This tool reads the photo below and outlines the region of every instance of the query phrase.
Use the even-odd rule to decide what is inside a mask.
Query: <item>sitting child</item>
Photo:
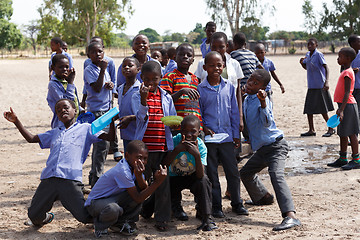
[[[94,186],[87,199],[85,205],[90,214],[94,217],[95,236],[98,238],[108,233],[108,228],[111,227],[113,231],[118,231],[126,235],[133,235],[137,231],[135,222],[139,220],[139,214],[142,202],[154,192],[161,184],[167,175],[166,168],[161,168],[154,173],[155,180],[149,187],[143,177],[148,156],[148,150],[144,142],[137,140],[129,142],[125,155],[125,159],[123,159],[114,167],[101,176]]]
[[[181,125],[181,132],[175,136],[173,138],[175,148],[167,157],[165,163],[166,165],[170,165],[169,170],[170,181],[171,199],[181,200],[181,191],[184,189],[189,189],[193,193],[197,203],[197,211],[196,216],[202,219],[202,223],[198,230],[201,229],[204,231],[210,231],[217,228],[215,224],[210,221],[210,217],[212,209],[211,196],[211,184],[205,173],[204,166],[207,166],[207,149],[203,141],[198,137],[200,133],[200,120],[194,115],[189,115],[183,118]]]
[[[58,118],[65,126],[59,127],[38,135],[34,135],[27,131],[18,118],[11,107],[9,112],[4,112],[4,116],[8,121],[13,122],[25,139],[30,143],[39,143],[41,148],[50,148],[50,154],[47,160],[46,165],[40,177],[41,181],[32,199],[31,204],[28,210],[28,216],[31,220],[25,223],[29,225],[41,226],[50,222],[54,219],[54,214],[49,212],[57,199],[61,201],[62,205],[79,221],[83,223],[89,223],[93,220],[86,210],[84,206],[85,201],[82,190],[83,186],[82,181],[82,166],[86,159],[92,143],[99,141],[100,139],[113,140],[114,136],[114,123],[110,124],[111,129],[110,134],[101,131],[95,134],[91,134],[91,124],[86,123],[82,124],[76,122],[75,118],[76,112],[76,108],[74,102],[68,99],[60,99],[55,105],[55,110]]]
[[[289,148],[287,143],[283,138],[283,132],[276,127],[272,112],[272,104],[266,94],[265,89],[270,80],[270,75],[266,70],[265,69],[255,70],[246,83],[246,92],[248,95],[244,101],[244,116],[246,120],[252,149],[255,153],[242,168],[240,171],[240,176],[245,187],[252,200],[252,204],[257,205],[269,205],[273,203],[273,197],[261,182],[256,173],[267,167],[280,209],[282,214],[283,220],[281,224],[273,228],[274,231],[283,230],[301,225],[299,220],[295,216],[295,210],[290,190],[285,180],[284,173],[285,162]]]

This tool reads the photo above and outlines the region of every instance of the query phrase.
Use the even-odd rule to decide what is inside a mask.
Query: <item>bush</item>
[[[293,47],[288,49],[289,54],[295,54],[296,50],[294,47],[293,45]]]

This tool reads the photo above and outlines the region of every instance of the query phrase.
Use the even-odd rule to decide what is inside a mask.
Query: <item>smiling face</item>
[[[144,35],[137,35],[133,42],[132,48],[134,51],[136,55],[141,56],[146,55],[149,48],[149,42],[148,38]]]
[[[69,72],[69,62],[67,58],[65,57],[66,58],[59,59],[55,64],[55,66],[52,66],[53,71],[54,69],[55,74],[58,79],[64,79],[68,76]]]
[[[56,52],[60,50],[61,46],[61,44],[59,43],[54,42],[56,41],[52,41],[51,40],[50,45],[52,52]]]
[[[104,58],[104,53],[103,48],[101,44],[98,43],[94,45],[88,50],[89,59],[90,58],[92,62],[96,65]]]
[[[208,56],[206,62],[203,67],[206,72],[207,70],[208,76],[208,78],[213,79],[219,79],[224,67],[224,63],[222,58],[220,54],[210,54],[212,55]]]
[[[55,113],[56,113],[59,120],[64,123],[65,127],[67,127],[72,124],[75,120],[76,109],[74,107],[68,100],[61,100],[57,102],[55,106]]]
[[[177,52],[175,61],[176,61],[179,71],[184,70],[188,71],[188,70],[193,62],[194,62],[194,51],[192,47],[190,46],[184,45],[186,46],[180,46]]]
[[[131,79],[135,78],[139,71],[139,66],[137,66],[134,59],[133,59],[128,58],[124,60],[122,64],[122,73],[125,77],[126,79],[130,78]]]

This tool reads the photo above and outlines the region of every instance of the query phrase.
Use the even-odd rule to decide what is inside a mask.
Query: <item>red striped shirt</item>
[[[165,127],[161,120],[164,115],[163,112],[161,100],[161,94],[158,89],[156,94],[150,92],[147,99],[148,111],[149,116],[147,128],[142,141],[147,145],[149,152],[162,152],[167,151],[166,142],[165,131]]]

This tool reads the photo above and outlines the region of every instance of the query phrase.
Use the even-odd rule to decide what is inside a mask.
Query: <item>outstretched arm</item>
[[[281,89],[282,93],[285,93],[285,90],[282,84],[276,74],[275,71],[270,71],[271,75],[276,82],[277,82]]]
[[[15,113],[11,107],[10,106],[10,111],[8,111],[4,112],[4,118],[8,120],[10,122],[14,123],[17,128],[24,138],[30,143],[39,143],[40,141],[38,135],[34,135],[32,134],[28,131],[25,128],[17,117]]]

